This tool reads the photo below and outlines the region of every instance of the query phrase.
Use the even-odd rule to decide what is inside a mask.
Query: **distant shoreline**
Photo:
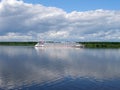
[[[84,48],[120,48],[120,42],[76,42],[82,44],[86,47]],[[33,46],[38,42],[0,42],[0,46]]]
[[[0,42],[0,46],[33,46],[38,42]]]
[[[120,48],[120,42],[77,42],[82,44],[85,45],[86,48]]]

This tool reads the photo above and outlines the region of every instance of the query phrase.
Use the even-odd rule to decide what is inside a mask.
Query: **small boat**
[[[41,41],[39,42],[34,46],[37,47],[44,47],[44,42]]]
[[[71,46],[73,47],[80,48],[84,48],[84,45],[80,44],[76,44],[76,45]]]

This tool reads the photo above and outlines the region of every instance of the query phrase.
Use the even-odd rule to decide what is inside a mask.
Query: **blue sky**
[[[2,0],[0,3],[0,41],[37,41],[41,39],[46,40],[53,40],[58,41],[56,40],[65,41],[119,41],[120,43],[120,0]]]
[[[30,3],[39,4],[37,3],[47,6],[52,6],[64,9],[65,11],[70,12],[74,10],[81,11],[85,11],[99,9],[115,10],[120,10],[120,0],[24,0],[25,2]]]

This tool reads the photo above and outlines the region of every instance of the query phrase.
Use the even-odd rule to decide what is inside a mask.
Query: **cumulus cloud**
[[[27,40],[36,40],[40,39],[51,40],[68,40],[87,41],[119,41],[120,39],[120,11],[103,10],[101,9],[88,11],[80,12],[74,11],[70,13],[68,13],[65,11],[59,8],[53,7],[47,7],[40,4],[28,4],[21,0],[2,0],[0,3],[0,41],[9,41],[16,40],[20,41]]]

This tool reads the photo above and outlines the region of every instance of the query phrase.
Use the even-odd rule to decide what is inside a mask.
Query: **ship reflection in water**
[[[14,47],[0,46],[0,89],[6,90],[7,89],[36,90],[120,90],[120,49],[95,49],[71,48],[48,48],[40,47],[42,48],[36,47]]]

